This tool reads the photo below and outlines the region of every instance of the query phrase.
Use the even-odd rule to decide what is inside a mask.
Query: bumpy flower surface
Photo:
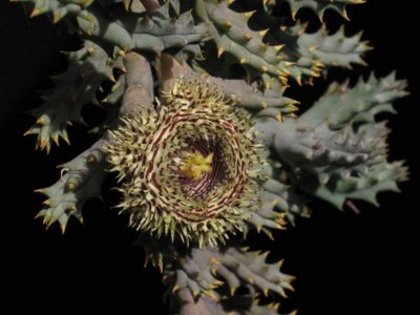
[[[229,238],[229,234],[242,230],[252,207],[258,207],[258,181],[263,177],[261,169],[264,165],[263,146],[256,142],[250,118],[248,115],[235,108],[233,103],[218,89],[205,82],[192,79],[178,78],[169,90],[163,93],[163,104],[156,110],[142,111],[132,117],[124,118],[121,126],[112,133],[112,141],[108,148],[110,154],[109,159],[121,182],[120,188],[123,198],[119,207],[130,215],[130,225],[138,230],[147,231],[158,237],[169,235],[174,242],[177,238],[186,244],[196,243],[201,247],[205,245],[215,246]]]

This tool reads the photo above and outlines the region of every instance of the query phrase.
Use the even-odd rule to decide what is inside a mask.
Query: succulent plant
[[[360,34],[348,37],[343,28],[330,35],[325,25],[310,34],[305,25],[295,19],[300,8],[311,9],[322,18],[326,9],[338,12],[347,19],[346,6],[362,4],[365,0],[122,0],[14,0],[22,3],[31,19],[43,14],[80,38],[83,47],[66,53],[69,63],[67,71],[55,78],[55,88],[43,95],[44,104],[32,111],[37,121],[25,134],[37,136],[36,147],[48,153],[63,140],[70,145],[67,128],[74,123],[84,123],[82,109],[85,104],[96,104],[103,108],[106,118],[92,130],[97,136],[97,142],[63,166],[61,177],[53,186],[37,190],[47,197],[42,210],[37,215],[47,227],[57,222],[64,232],[72,216],[83,223],[83,206],[87,199],[100,196],[102,184],[106,176],[116,176],[120,199],[114,202],[120,212],[129,214],[128,225],[137,231],[148,261],[161,270],[163,281],[167,286],[166,298],[171,314],[189,315],[232,314],[278,314],[278,295],[285,297],[292,288],[293,277],[280,271],[283,261],[268,264],[265,254],[246,248],[248,232],[254,230],[272,237],[272,229],[285,229],[298,218],[311,216],[306,201],[315,196],[340,209],[346,207],[357,210],[354,200],[362,200],[377,205],[376,195],[384,190],[398,191],[397,183],[406,180],[408,171],[402,162],[388,162],[386,138],[389,132],[386,123],[377,119],[379,113],[395,113],[391,103],[407,94],[405,81],[397,80],[395,74],[379,79],[372,75],[355,83],[332,83],[323,96],[304,113],[297,115],[299,101],[288,97],[287,89],[292,81],[299,85],[312,85],[333,67],[351,68],[355,64],[364,65],[363,55],[371,48]],[[271,305],[259,301],[261,294],[272,300]]]

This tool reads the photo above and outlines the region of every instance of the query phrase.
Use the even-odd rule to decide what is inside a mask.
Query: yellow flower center
[[[213,153],[209,154],[210,155],[205,156],[200,152],[188,152],[185,157],[183,161],[181,162],[180,171],[181,174],[193,180],[193,181],[197,181],[201,179],[203,175],[212,171],[212,167]]]

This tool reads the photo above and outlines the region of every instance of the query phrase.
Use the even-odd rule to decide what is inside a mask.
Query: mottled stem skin
[[[122,115],[130,115],[135,114],[145,108],[150,109],[154,109],[153,102],[154,97],[153,84],[153,78],[150,64],[145,57],[135,52],[129,52],[126,56],[124,63],[127,70],[126,77],[126,89],[123,97],[121,109],[120,111]]]

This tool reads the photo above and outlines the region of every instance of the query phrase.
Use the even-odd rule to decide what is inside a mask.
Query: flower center
[[[189,152],[185,154],[185,157],[181,163],[179,170],[182,175],[194,181],[199,181],[204,175],[212,172],[213,153],[209,154],[206,156],[200,152],[196,151],[197,152]]]

